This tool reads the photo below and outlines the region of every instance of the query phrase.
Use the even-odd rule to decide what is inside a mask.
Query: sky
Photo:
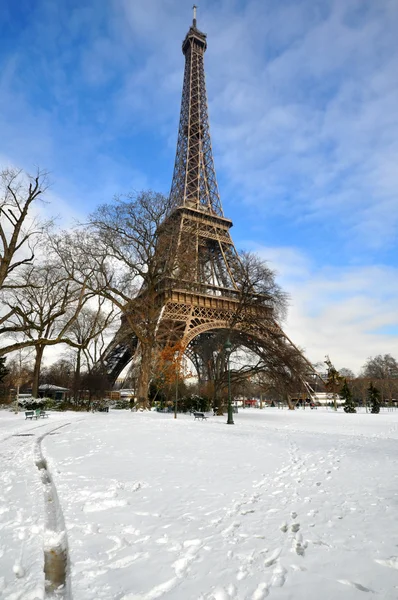
[[[232,237],[237,248],[256,251],[277,271],[277,280],[290,296],[290,307],[284,330],[312,362],[321,362],[328,354],[337,368],[346,367],[357,373],[370,356],[389,353],[398,358],[398,40],[398,0],[202,0],[198,6],[198,27],[209,35],[205,64],[213,151],[224,215],[233,221]],[[33,173],[38,166],[49,172],[51,186],[42,212],[57,216],[60,226],[68,226],[117,194],[150,188],[167,194],[170,188],[176,145],[184,62],[180,45],[192,21],[192,0],[65,0],[56,3],[51,0],[3,0],[0,24],[0,167],[14,165]]]

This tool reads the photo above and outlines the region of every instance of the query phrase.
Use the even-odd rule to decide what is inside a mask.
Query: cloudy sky
[[[205,60],[212,140],[224,214],[235,222],[232,234],[237,248],[257,250],[278,271],[278,281],[290,294],[290,310],[285,329],[293,341],[305,349],[309,359],[317,363],[328,353],[337,367],[348,367],[357,372],[369,356],[388,352],[398,358],[398,0],[201,0],[198,9],[198,27],[209,35]],[[49,171],[52,185],[46,210],[58,216],[62,225],[82,217],[115,194],[146,188],[169,192],[175,153],[184,62],[180,46],[192,19],[192,0],[3,0],[0,24],[0,166],[17,165],[31,172],[38,166]]]

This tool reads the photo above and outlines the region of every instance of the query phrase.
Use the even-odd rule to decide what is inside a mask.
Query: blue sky
[[[209,35],[205,60],[213,150],[224,212],[234,223],[232,234],[237,247],[258,250],[278,272],[278,280],[292,296],[286,331],[315,363],[329,353],[337,367],[347,366],[357,371],[370,355],[390,352],[398,358],[398,240],[398,4],[397,0],[208,0],[199,3],[198,26]],[[3,0],[0,27],[0,165],[18,165],[31,172],[37,166],[49,170],[52,184],[47,212],[58,214],[63,225],[90,212],[95,206],[131,189],[151,188],[168,193],[174,161],[184,61],[180,45],[192,19],[192,0],[65,0],[56,3],[51,0]]]

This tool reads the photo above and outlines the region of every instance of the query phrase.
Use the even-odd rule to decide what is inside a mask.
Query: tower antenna
[[[197,21],[196,17],[197,11],[196,13],[197,9],[197,6],[195,5],[193,5],[193,27],[197,28],[196,27]]]

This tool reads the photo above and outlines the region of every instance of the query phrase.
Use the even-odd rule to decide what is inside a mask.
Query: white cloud
[[[348,367],[358,372],[369,356],[388,353],[398,357],[398,337],[379,332],[393,330],[398,324],[398,312],[396,301],[398,294],[398,269],[381,266],[353,267],[339,267],[331,266],[317,267],[310,258],[300,250],[288,247],[253,247],[278,273],[277,280],[290,295],[290,309],[284,329],[294,343],[305,349],[306,354],[312,362],[322,361],[325,355],[329,354],[337,368]]]
[[[256,205],[263,214],[285,214],[288,221],[316,223],[331,217],[330,228],[351,243],[353,237],[361,246],[380,247],[387,242],[394,243],[398,227],[398,212],[393,210],[398,196],[398,175],[395,167],[398,154],[398,114],[395,108],[398,101],[398,52],[394,33],[398,24],[396,4],[388,2],[377,8],[371,2],[328,2],[329,12],[316,11],[311,20],[298,19],[283,43],[273,34],[279,22],[290,23],[291,15],[283,2],[266,20],[254,11],[261,3],[249,2],[250,7],[237,23],[225,18],[221,36],[216,31],[210,36],[207,66],[212,82],[210,104],[217,158],[229,180],[227,192],[238,189],[245,202]],[[311,9],[311,3],[301,3],[298,9],[302,18]],[[218,52],[210,57],[212,43],[216,45]],[[261,38],[259,28],[266,23],[267,27]],[[270,44],[274,53],[264,54]],[[263,41],[268,34],[271,42]]]

